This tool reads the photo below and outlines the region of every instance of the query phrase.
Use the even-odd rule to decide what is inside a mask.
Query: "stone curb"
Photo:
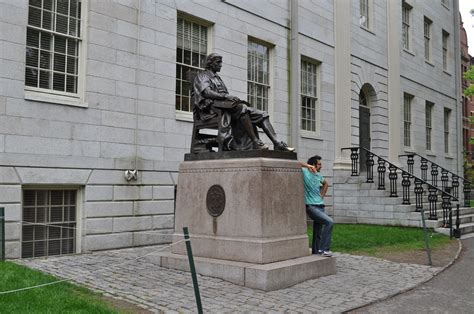
[[[411,287],[403,289],[399,291],[385,297],[381,298],[377,300],[371,301],[363,305],[358,306],[354,308],[344,311],[344,313],[350,312],[367,306],[370,305],[384,301],[394,297],[412,290],[428,282],[433,279],[433,278],[453,265],[454,263],[459,257],[462,250],[462,243],[460,239],[456,239],[458,243],[458,249],[454,258],[449,263],[433,273],[433,275],[429,278],[418,283]]]

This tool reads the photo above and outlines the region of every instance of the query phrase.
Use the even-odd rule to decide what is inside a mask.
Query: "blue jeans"
[[[329,251],[331,243],[332,233],[334,223],[333,219],[326,214],[324,209],[324,205],[310,205],[306,204],[306,211],[308,215],[313,221],[313,230],[312,253],[316,254],[320,251]]]

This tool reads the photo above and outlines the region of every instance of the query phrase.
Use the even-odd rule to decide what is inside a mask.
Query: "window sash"
[[[431,104],[427,104],[426,107],[425,115],[426,133],[426,148],[427,150],[431,150],[432,148],[432,135],[431,137],[432,129],[432,108],[433,108]]]
[[[307,131],[314,132],[318,132],[317,119],[317,115],[319,108],[318,73],[318,65],[314,63],[305,60],[301,60],[301,93],[300,97],[301,103],[301,129]]]
[[[409,147],[411,146],[411,99],[405,95],[404,100],[404,146]]]
[[[176,87],[175,91],[176,99],[175,107],[177,111],[192,112],[193,108],[191,101],[192,82],[187,81],[187,72],[190,71],[196,72],[204,69],[208,48],[208,27],[185,18],[186,17],[178,16],[177,26],[176,79]]]
[[[28,15],[27,38],[25,54],[26,65],[25,70],[25,86],[74,94],[78,94],[79,70],[79,50],[81,42],[81,1],[77,0],[61,1],[30,1]]]
[[[449,109],[445,109],[444,114],[444,150],[447,155],[449,152],[449,121],[450,111]]]
[[[369,0],[360,0],[360,13],[362,24],[362,26],[369,28]]]
[[[425,54],[425,58],[426,60],[430,60],[431,54],[430,48],[431,30],[431,22],[425,18],[424,23],[424,42]]]
[[[410,9],[408,6],[404,5],[402,7],[402,30],[403,46],[405,49],[409,49],[410,45],[409,41],[410,39],[409,35],[410,21]]]
[[[268,112],[269,94],[270,85],[269,80],[270,73],[269,70],[269,47],[249,40],[248,43],[248,67],[247,71],[248,101],[253,106],[258,109]]]
[[[444,31],[443,30],[442,37],[442,41],[443,59],[443,69],[446,70],[447,70],[447,64],[448,46],[448,38],[449,34],[448,34]]]

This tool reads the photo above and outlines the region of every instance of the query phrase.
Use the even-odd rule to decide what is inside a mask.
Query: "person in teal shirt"
[[[325,212],[324,198],[328,189],[328,184],[326,179],[322,176],[320,172],[322,165],[320,156],[316,155],[308,159],[307,163],[301,163],[304,183],[305,199],[306,211],[308,215],[313,221],[312,254],[321,254],[327,257],[333,256],[330,250],[334,220],[328,216]]]

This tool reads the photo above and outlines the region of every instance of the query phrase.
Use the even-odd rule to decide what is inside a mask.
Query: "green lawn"
[[[334,224],[333,235],[331,249],[332,251],[348,253],[363,253],[371,255],[375,255],[379,251],[384,251],[388,250],[399,251],[425,249],[423,230],[420,228],[398,227],[371,225],[355,224]],[[428,232],[430,249],[446,244],[450,241],[449,237],[441,234]],[[311,243],[312,235],[312,225],[308,227],[308,234]]]
[[[56,284],[9,294],[0,294],[0,313],[119,313],[101,299],[100,295],[89,290],[66,282]],[[52,276],[46,275],[40,272],[9,262],[0,262],[0,292],[12,290],[60,280]]]

